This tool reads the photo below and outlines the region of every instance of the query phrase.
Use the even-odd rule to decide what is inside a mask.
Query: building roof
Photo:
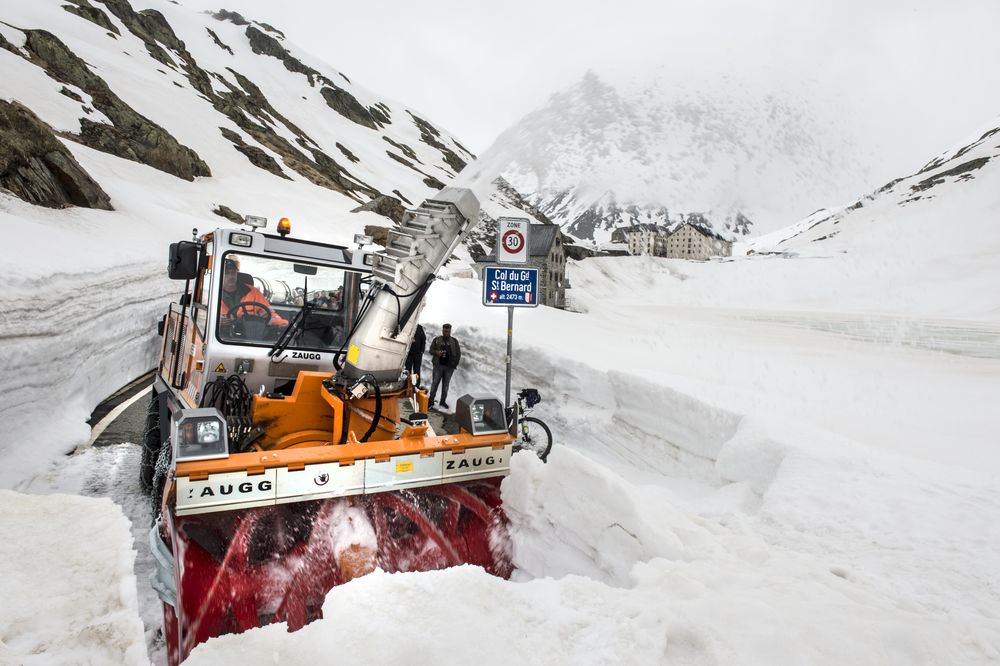
[[[549,252],[558,234],[559,227],[555,225],[540,225],[531,224],[529,232],[529,245],[528,252],[529,256],[546,256]]]
[[[685,226],[689,226],[705,236],[729,243],[731,242],[710,228],[697,222],[687,221],[677,227],[673,233],[675,233]]]
[[[559,234],[559,226],[554,224],[530,224],[528,243],[528,255],[532,257],[547,256],[550,251],[555,240]],[[479,263],[493,263],[497,262],[496,247],[485,257],[479,260]]]
[[[638,223],[625,228],[626,233],[644,232],[665,233],[666,229],[655,224],[651,223]]]

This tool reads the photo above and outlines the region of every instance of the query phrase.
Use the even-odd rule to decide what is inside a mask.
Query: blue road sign
[[[483,293],[483,304],[487,306],[501,306],[538,307],[538,283],[539,269],[526,267],[490,266],[484,268]]]

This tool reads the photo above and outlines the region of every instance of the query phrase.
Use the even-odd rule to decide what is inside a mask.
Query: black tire
[[[518,424],[518,437],[514,444],[514,451],[525,450],[532,451],[545,463],[552,447],[553,441],[550,429],[543,421],[534,417],[523,417]]]
[[[143,491],[148,494],[152,488],[156,462],[160,452],[161,444],[159,401],[156,392],[152,391],[147,411],[143,436],[139,478]]]
[[[160,516],[164,489],[171,463],[172,449],[168,441],[167,445],[161,447],[154,466],[154,472],[152,480],[150,495],[151,509],[151,522],[155,525]]]

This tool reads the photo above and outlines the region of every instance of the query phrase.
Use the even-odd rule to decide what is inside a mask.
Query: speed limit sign
[[[528,257],[528,234],[530,226],[528,218],[517,218],[501,217],[498,221],[498,238],[497,257],[499,263],[514,264],[526,264]]]

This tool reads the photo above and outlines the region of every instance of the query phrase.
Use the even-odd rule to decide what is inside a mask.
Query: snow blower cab
[[[164,628],[170,664],[180,663],[196,645],[212,637],[282,621],[293,631],[319,616],[325,595],[334,586],[379,568],[390,572],[432,570],[469,562],[505,578],[511,569],[505,519],[500,506],[499,482],[508,474],[513,439],[500,398],[465,396],[455,413],[462,426],[453,433],[436,433],[427,419],[428,397],[402,369],[423,300],[435,274],[478,217],[478,202],[469,190],[448,188],[405,215],[401,226],[390,231],[386,250],[377,253],[297,239],[280,223],[278,236],[262,232],[259,219],[248,229],[223,229],[170,246],[169,277],[184,282],[184,294],[161,320],[162,349],[147,420],[140,479],[153,498],[156,521],[149,537],[157,565],[153,581],[164,605]]]

